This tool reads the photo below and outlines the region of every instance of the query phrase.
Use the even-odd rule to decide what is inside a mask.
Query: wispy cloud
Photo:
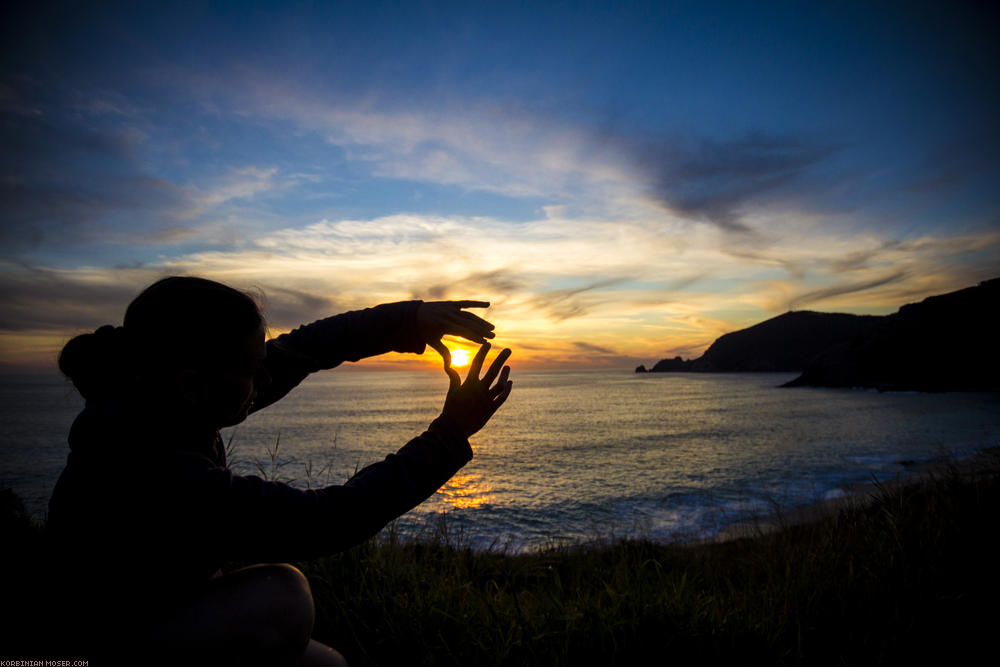
[[[142,134],[127,126],[102,127],[92,125],[31,98],[8,84],[4,96],[6,104],[0,105],[0,142],[5,148],[0,154],[0,232],[5,247],[36,246],[45,241],[74,243],[92,233],[91,227],[106,228],[108,216],[142,210],[161,219],[174,219],[188,207],[184,191],[171,182],[136,170],[135,153]]]
[[[506,267],[484,272],[475,272],[451,282],[433,284],[426,287],[417,289],[413,294],[413,298],[428,299],[447,299],[453,297],[460,298],[459,293],[470,293],[474,294],[483,291],[492,294],[513,294],[525,290],[529,285],[527,281],[514,270]]]
[[[898,271],[866,281],[836,284],[825,288],[804,292],[797,295],[788,302],[787,309],[792,310],[800,309],[808,304],[824,301],[835,297],[859,293],[900,281],[906,277],[906,273],[902,271]]]
[[[281,330],[286,330],[347,310],[344,306],[329,296],[270,284],[257,284],[247,290],[256,296],[256,298],[264,310],[269,326]]]
[[[830,261],[830,270],[835,273],[841,273],[855,271],[867,268],[887,251],[898,247],[901,242],[893,240],[885,240],[875,246],[852,251],[840,257],[835,258]]]
[[[265,193],[284,191],[305,179],[302,174],[282,176],[276,166],[227,165],[193,183],[165,174],[170,161],[163,158],[164,145],[149,146],[151,133],[162,133],[146,110],[129,106],[116,96],[92,98],[52,80],[51,89],[25,83],[3,85],[0,94],[0,142],[5,146],[0,156],[0,237],[6,256],[18,251],[58,250],[79,245],[166,245],[199,237],[210,241],[213,215],[234,212],[233,206],[246,205]]]
[[[609,297],[597,296],[594,292],[626,282],[624,278],[616,278],[592,282],[578,287],[548,290],[536,294],[531,300],[532,305],[543,310],[552,319],[557,322],[585,315],[598,303]]]
[[[397,99],[377,94],[349,95],[292,81],[282,73],[247,67],[222,71],[192,71],[175,68],[155,72],[155,76],[174,88],[179,95],[195,98],[210,112],[293,128],[297,134],[314,135],[358,169],[367,168],[373,178],[406,180],[452,186],[518,198],[547,198],[554,205],[571,201],[592,211],[606,205],[618,189],[635,190],[634,177],[619,148],[602,140],[588,126],[530,112],[520,104],[444,97],[431,98],[420,104],[401,105]]]
[[[231,169],[226,176],[218,180],[214,187],[192,189],[192,198],[203,207],[207,208],[235,200],[247,199],[274,190],[277,186],[275,177],[278,171],[277,167],[261,168],[253,166]]]
[[[87,270],[57,270],[39,267],[0,264],[0,307],[6,314],[0,331],[7,332],[37,331],[62,333],[67,336],[84,331],[90,331],[104,324],[121,324],[125,307],[137,293],[137,285],[144,285],[158,278],[160,271],[140,268]]]
[[[798,137],[783,137],[752,133],[734,140],[723,140],[707,138],[666,142],[631,142],[629,153],[646,181],[653,197],[668,209],[685,217],[708,222],[729,233],[747,234],[753,231],[742,218],[751,205],[764,204],[780,190],[803,184],[811,169],[835,153],[836,147]]]
[[[602,346],[589,343],[582,341],[573,341],[572,346],[582,351],[594,354],[603,355],[616,355],[617,353],[609,348]]]
[[[844,146],[806,135],[778,135],[752,130],[735,137],[642,135],[613,128],[539,115],[518,106],[443,99],[415,108],[404,108],[378,97],[359,99],[307,91],[267,73],[256,71],[241,77],[223,76],[228,99],[244,112],[272,121],[291,122],[303,132],[315,133],[332,146],[344,150],[352,162],[369,166],[372,176],[455,186],[517,198],[549,199],[545,209],[549,217],[598,216],[612,220],[636,214],[666,226],[705,222],[741,242],[767,231],[752,224],[753,214],[768,206],[804,212],[818,192],[834,187],[829,172],[819,177]],[[218,88],[202,80],[193,90]]]
[[[439,100],[437,105],[401,109],[380,99],[351,100],[308,93],[278,78],[255,71],[252,82],[226,77],[231,97],[263,117],[291,121],[304,130],[317,133],[331,144],[348,150],[351,159],[370,164],[374,176],[460,186],[515,197],[544,197],[595,213],[621,214],[620,206],[641,206],[644,200],[655,202],[675,218],[709,223],[726,232],[746,234],[752,231],[742,216],[752,206],[773,201],[781,195],[794,200],[796,188],[807,185],[812,169],[838,152],[839,146],[809,138],[751,132],[734,139],[644,136],[534,114],[521,107]]]

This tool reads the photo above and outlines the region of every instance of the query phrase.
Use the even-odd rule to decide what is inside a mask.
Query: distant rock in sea
[[[784,386],[872,387],[882,389],[936,391],[961,390],[1000,390],[1000,348],[995,321],[1000,310],[1000,279],[994,279],[957,292],[930,297],[921,302],[902,306],[897,313],[881,317],[806,311],[789,312],[745,329],[720,336],[699,359],[685,360],[678,357],[658,361],[648,372],[801,372],[800,376]],[[636,372],[647,370],[641,365]]]

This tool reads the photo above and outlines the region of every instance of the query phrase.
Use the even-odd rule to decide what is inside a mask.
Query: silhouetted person
[[[264,321],[253,299],[216,281],[172,276],[147,287],[128,307],[122,327],[105,326],[71,340],[62,351],[59,365],[87,401],[69,434],[71,454],[50,500],[49,533],[56,549],[52,573],[63,590],[52,606],[61,612],[64,643],[75,655],[142,664],[161,659],[179,664],[342,664],[339,654],[311,639],[314,609],[309,584],[300,571],[284,562],[331,554],[368,539],[390,521],[429,497],[473,456],[467,438],[484,426],[510,393],[508,349],[501,352],[480,380],[493,325],[461,309],[489,305],[474,301],[392,303],[323,319],[266,342]],[[343,485],[308,491],[228,471],[219,428],[239,423],[249,414],[280,399],[310,373],[390,351],[422,353],[428,343],[445,356],[450,385],[441,415],[395,454],[360,471]],[[464,382],[449,365],[441,337],[448,333],[482,344]],[[225,574],[219,569],[226,560],[262,563]]]

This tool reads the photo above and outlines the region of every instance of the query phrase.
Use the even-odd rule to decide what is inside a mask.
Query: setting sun
[[[471,358],[471,352],[464,349],[455,349],[451,350],[451,365],[455,367],[463,367],[469,365]]]

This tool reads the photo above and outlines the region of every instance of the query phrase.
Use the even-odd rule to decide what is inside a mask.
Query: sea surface
[[[644,536],[662,540],[712,537],[730,523],[777,508],[789,509],[841,494],[844,484],[907,475],[903,462],[921,462],[945,455],[966,456],[983,447],[1000,445],[1000,394],[970,393],[919,394],[809,388],[781,389],[778,385],[794,376],[785,374],[635,374],[627,370],[571,371],[513,371],[514,393],[493,419],[472,441],[476,457],[441,490],[398,522],[397,529],[408,534],[445,529],[472,546],[515,549],[618,536]],[[223,434],[230,442],[230,466],[240,474],[265,475],[303,488],[342,483],[357,470],[393,452],[422,431],[440,411],[448,381],[443,373],[339,369],[314,375],[284,399]],[[82,402],[65,379],[45,376],[0,377],[0,484],[14,488],[32,513],[41,515],[68,451],[65,436]]]

